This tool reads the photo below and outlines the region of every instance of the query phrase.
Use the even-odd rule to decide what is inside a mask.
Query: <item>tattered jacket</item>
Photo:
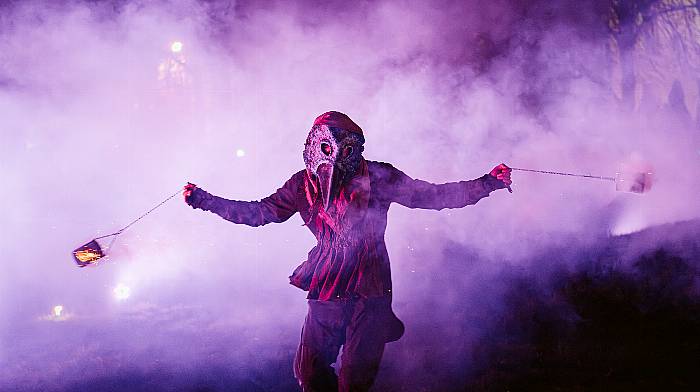
[[[440,210],[444,208],[459,208],[473,204],[485,197],[492,191],[504,187],[503,182],[487,174],[474,180],[437,184],[411,178],[388,163],[366,161],[366,171],[369,178],[368,199],[362,207],[367,209],[358,220],[340,230],[332,221],[332,215],[324,211],[319,199],[313,196],[313,179],[305,169],[295,173],[284,185],[271,195],[259,201],[240,201],[223,199],[196,188],[187,201],[192,207],[212,212],[231,222],[255,226],[285,221],[298,212],[317,240],[317,244],[310,251],[306,260],[290,275],[290,283],[308,292],[308,299],[328,300],[390,296],[392,287],[389,258],[384,239],[388,209],[391,203],[395,202],[407,207]]]

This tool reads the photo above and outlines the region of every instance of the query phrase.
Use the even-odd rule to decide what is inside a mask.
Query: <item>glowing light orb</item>
[[[120,283],[114,288],[113,292],[114,296],[117,300],[125,300],[130,297],[131,293],[131,289],[127,286],[121,283]]]
[[[236,152],[236,156],[240,158],[245,156],[246,154],[245,150],[241,149],[237,149]]]
[[[183,43],[179,41],[173,41],[170,48],[173,53],[179,53],[182,51],[183,47]]]
[[[61,305],[57,305],[53,307],[53,313],[55,317],[61,317],[64,307]]]

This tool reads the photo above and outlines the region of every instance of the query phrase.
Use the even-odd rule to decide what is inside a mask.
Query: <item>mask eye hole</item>
[[[353,150],[352,146],[348,146],[343,149],[343,157],[348,157],[353,154]]]
[[[327,143],[321,143],[321,150],[325,155],[330,156],[332,153],[332,147]]]

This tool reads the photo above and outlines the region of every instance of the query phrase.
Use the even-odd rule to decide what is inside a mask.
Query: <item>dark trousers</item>
[[[302,330],[300,343],[294,361],[294,373],[304,392],[355,392],[368,391],[375,379],[386,342],[397,340],[403,333],[403,325],[391,310],[391,298],[378,298],[336,301],[325,301],[309,300],[309,310]],[[341,346],[343,347],[339,377],[330,365],[335,362]]]

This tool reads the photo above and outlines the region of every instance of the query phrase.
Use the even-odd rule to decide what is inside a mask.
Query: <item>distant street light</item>
[[[182,51],[183,47],[183,46],[182,42],[178,41],[174,41],[171,45],[171,51],[174,53],[179,53]]]
[[[125,300],[130,297],[131,291],[131,289],[127,286],[121,283],[120,283],[114,288],[113,292],[114,296],[117,300]]]

